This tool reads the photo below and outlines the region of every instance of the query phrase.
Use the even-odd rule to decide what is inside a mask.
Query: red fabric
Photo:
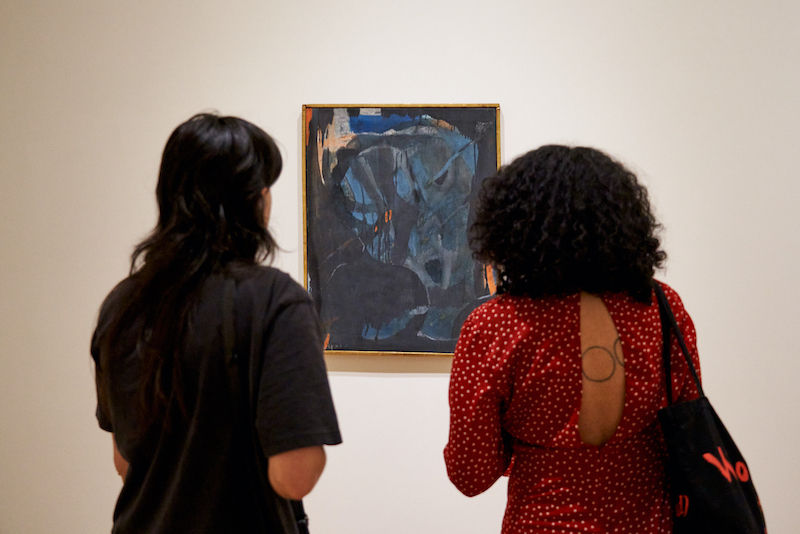
[[[456,348],[450,384],[450,436],[444,454],[450,480],[469,497],[487,490],[503,473],[509,474],[509,496],[502,533],[670,533],[671,523],[664,474],[664,444],[655,413],[666,404],[664,371],[661,359],[662,336],[658,306],[639,303],[622,294],[601,295],[619,333],[625,360],[626,394],[622,417],[615,434],[600,448],[581,442],[577,427],[581,396],[581,363],[579,311],[579,294],[559,298],[534,299],[502,295],[476,309],[465,322]],[[673,342],[671,358],[673,370],[673,396],[678,401],[697,398],[697,391],[677,343]],[[664,284],[665,291],[699,373],[694,326],[676,293]]]

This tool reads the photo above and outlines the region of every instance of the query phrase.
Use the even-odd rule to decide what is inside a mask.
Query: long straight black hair
[[[107,371],[101,374],[100,395],[109,398],[109,358],[122,357],[118,341],[124,332],[127,339],[135,339],[141,361],[139,424],[142,431],[161,418],[169,426],[166,410],[171,394],[177,399],[180,409],[184,410],[181,393],[179,355],[189,319],[203,281],[210,275],[223,269],[233,261],[251,263],[271,258],[277,247],[264,222],[262,191],[275,183],[282,169],[280,152],[273,139],[257,126],[239,118],[204,113],[196,115],[177,127],[168,140],[162,157],[156,193],[160,217],[155,228],[134,250],[131,261],[133,288],[115,310],[105,334],[100,340],[100,365]]]

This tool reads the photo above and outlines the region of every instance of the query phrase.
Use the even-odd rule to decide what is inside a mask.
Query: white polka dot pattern
[[[661,325],[657,304],[645,305],[619,294],[601,295],[618,331],[625,356],[626,395],[621,422],[612,438],[600,448],[582,443],[577,427],[581,396],[579,294],[562,298],[548,297],[535,300],[503,294],[475,310],[465,322],[456,348],[450,384],[450,435],[444,452],[449,478],[465,495],[472,496],[487,490],[503,473],[509,475],[509,495],[502,534],[529,532],[546,533],[671,533],[671,522],[664,478],[664,444],[655,413],[666,404],[665,381],[661,355]],[[679,401],[696,398],[698,394],[676,342],[672,344],[671,364],[673,368],[673,397]],[[662,283],[698,370],[695,329],[676,292]]]

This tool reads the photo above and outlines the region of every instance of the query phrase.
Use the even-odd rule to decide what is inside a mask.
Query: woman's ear
[[[262,197],[263,201],[263,225],[266,229],[268,226],[271,213],[271,209],[272,201],[270,189],[268,187],[264,187],[261,192]]]

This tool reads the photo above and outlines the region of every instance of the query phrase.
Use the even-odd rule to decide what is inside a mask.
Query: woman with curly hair
[[[508,500],[502,533],[671,533],[671,517],[664,470],[665,450],[656,412],[667,403],[662,360],[662,334],[658,306],[654,297],[653,276],[666,257],[656,233],[660,226],[651,213],[647,192],[632,172],[600,151],[585,147],[545,146],[520,157],[483,182],[470,240],[477,259],[493,266],[498,276],[498,296],[475,310],[464,323],[454,357],[450,388],[450,436],[444,455],[450,480],[469,497],[485,491],[503,474],[509,475]],[[672,348],[673,396],[678,402],[699,396],[676,343]],[[695,329],[676,292],[662,284],[698,370]]]
[[[284,272],[259,264],[278,248],[268,229],[272,187],[281,172],[281,155],[273,139],[260,128],[239,118],[200,113],[177,127],[165,146],[156,191],[160,217],[154,230],[133,252],[130,275],[105,298],[90,349],[96,364],[97,418],[101,428],[112,433],[114,462],[124,482],[114,513],[113,533],[235,533],[298,532],[291,501],[300,499],[313,488],[325,466],[324,446],[341,442],[326,373],[319,322],[310,295]]]

